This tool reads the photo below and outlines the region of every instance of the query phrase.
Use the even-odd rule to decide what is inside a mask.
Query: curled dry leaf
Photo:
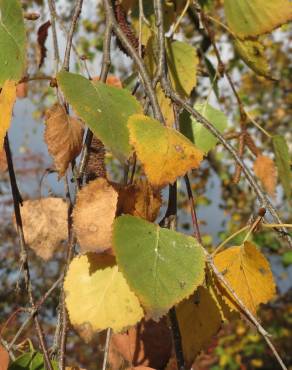
[[[63,199],[50,197],[51,198],[45,198],[25,201],[21,209],[21,213],[23,224],[23,228],[25,240],[28,246],[34,250],[36,254],[45,260],[52,258],[54,252],[63,240],[66,240],[68,236],[67,226],[67,204]]]
[[[118,194],[114,188],[103,178],[99,178],[84,186],[78,194],[76,204],[73,213],[73,226],[82,252],[93,251],[102,251],[111,248],[112,226],[116,212]]]
[[[127,187],[120,188],[118,201],[117,212],[118,215],[125,214],[130,214],[147,220],[153,222],[157,218],[162,202],[161,193],[159,189],[152,187],[150,183],[146,180],[141,180],[131,185],[125,186]]]
[[[273,196],[275,195],[275,191],[277,180],[277,174],[275,165],[273,160],[268,157],[263,155],[259,155],[255,161],[254,164],[254,169],[255,175],[259,178],[263,185],[263,186],[269,195]]]
[[[45,44],[48,34],[48,30],[51,25],[51,23],[48,19],[48,21],[41,25],[38,30],[37,34],[38,50],[38,67],[40,68],[43,64],[44,61],[46,57],[47,51]]]
[[[116,359],[120,355],[122,358],[120,362],[125,361],[134,366],[138,366],[144,369],[144,366],[157,369],[164,368],[168,362],[170,358],[172,350],[172,339],[171,332],[167,324],[166,318],[162,318],[158,323],[152,320],[143,320],[134,327],[129,329],[126,333],[120,334],[114,334],[111,339],[109,361],[113,369],[120,369],[120,365]]]
[[[68,116],[64,107],[57,103],[46,112],[46,126],[44,136],[46,144],[47,143],[49,152],[54,159],[55,165],[60,177],[64,176],[70,162],[79,155],[82,148],[83,132],[83,127],[78,119]]]

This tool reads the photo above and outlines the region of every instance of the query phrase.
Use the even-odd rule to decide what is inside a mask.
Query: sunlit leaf
[[[170,79],[175,90],[182,96],[189,96],[192,90],[196,86],[197,78],[197,66],[199,61],[198,58],[197,53],[195,48],[188,44],[180,41],[173,41],[175,42],[168,41],[166,45],[166,51],[168,67],[169,69]]]
[[[0,86],[1,88],[6,80],[10,80],[19,81],[23,74],[26,64],[26,35],[22,12],[22,8],[20,0],[1,0],[0,3]]]
[[[9,355],[6,349],[1,345],[0,346],[0,370],[7,370],[9,362]]]
[[[191,366],[196,356],[205,346],[209,344],[213,337],[216,335],[222,324],[220,312],[215,302],[207,289],[203,287],[199,287],[193,295],[179,304],[176,309],[177,317],[181,333],[184,356],[187,363]]]
[[[115,217],[117,204],[118,194],[112,186],[103,178],[99,178],[86,185],[78,192],[76,204],[73,213],[73,226],[82,252],[93,251],[102,251],[111,248],[112,227],[113,221]]]
[[[229,27],[235,34],[241,38],[258,35],[269,32],[292,19],[292,5],[291,1],[287,0],[224,0],[224,5],[225,13]]]
[[[32,352],[25,353],[20,356],[14,361],[11,363],[8,369],[11,370],[41,370],[45,369],[45,364],[44,357],[42,353],[36,351],[32,351]],[[51,361],[54,370],[58,370],[58,365],[56,361]]]
[[[154,119],[143,115],[132,115],[129,120],[128,125],[130,132],[130,141],[136,151],[138,159],[142,162],[147,177],[151,184],[161,186],[171,183],[179,176],[183,175],[189,170],[193,168],[198,168],[203,157],[203,153],[192,144],[185,136],[173,129],[167,128]]]
[[[251,242],[246,242],[241,246],[237,246],[229,248],[215,256],[214,261],[216,266],[244,304],[254,315],[256,312],[259,304],[268,302],[270,300],[275,296],[276,291],[272,273],[268,262],[262,253],[259,252],[255,246]],[[238,309],[229,298],[229,294],[224,297],[232,309]]]
[[[255,175],[259,178],[263,185],[265,189],[269,194],[269,195],[273,196],[275,195],[275,191],[277,180],[277,174],[274,162],[271,158],[268,157],[263,155],[259,155],[256,159],[254,163],[254,169]]]
[[[132,96],[130,92],[125,89],[117,88],[98,81],[92,82],[80,75],[62,71],[57,76],[58,83],[64,93],[66,98],[80,118],[82,118],[92,131],[104,144],[110,148],[115,156],[123,162],[130,155],[131,149],[129,143],[129,135],[127,127],[127,121],[130,115],[141,112],[141,108],[137,100]]]
[[[57,103],[46,111],[46,126],[44,136],[46,144],[47,144],[49,153],[53,156],[55,165],[60,177],[64,176],[71,161],[77,157],[82,149],[83,133],[83,128],[80,121],[76,118],[70,117],[66,112],[64,107]]]
[[[0,148],[2,148],[4,143],[4,138],[10,126],[14,104],[16,99],[16,86],[14,81],[7,80],[4,84],[1,92],[0,93]]]
[[[89,253],[86,255],[75,257],[70,264],[64,283],[64,288],[66,296],[66,305],[71,323],[85,341],[91,340],[94,334],[107,328],[112,328],[114,332],[118,332],[137,323],[143,316],[143,311],[136,296],[131,292],[125,279],[119,270],[112,256]]]
[[[200,123],[186,113],[183,113],[183,116],[180,120],[180,131],[193,142],[195,143],[196,147],[206,153],[215,147],[218,141],[216,137]],[[227,126],[228,122],[226,115],[221,111],[213,107],[207,103],[202,104],[198,103],[194,107],[199,113],[213,124],[221,134]]]
[[[203,249],[194,238],[169,230],[135,217],[126,215],[118,218],[114,224],[113,242],[117,260],[120,269],[127,280],[130,286],[137,295],[150,317],[157,319],[167,312],[171,307],[190,295],[203,280],[204,276],[205,259]]]
[[[288,146],[284,137],[280,135],[276,135],[272,137],[273,147],[274,148],[276,165],[278,170],[278,175],[281,182],[284,190],[288,199],[290,199],[291,195],[291,189],[292,179],[290,167],[291,158],[290,158]]]

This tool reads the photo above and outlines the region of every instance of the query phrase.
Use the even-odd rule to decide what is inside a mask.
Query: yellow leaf
[[[255,175],[259,178],[263,185],[264,189],[272,196],[276,195],[275,194],[275,190],[277,181],[277,174],[275,166],[274,161],[268,157],[263,155],[259,155],[255,161],[254,164],[254,171]]]
[[[203,157],[203,153],[198,149],[183,135],[176,130],[164,127],[156,120],[146,116],[137,114],[130,117],[128,122],[128,126],[130,133],[130,141],[136,151],[138,159],[142,162],[147,177],[151,184],[157,186],[162,186],[175,181],[178,176],[183,176],[189,169],[198,168]]]
[[[171,100],[172,99],[167,98],[164,93],[159,83],[156,88],[156,92],[158,103],[159,105],[167,127],[172,128],[174,127],[175,118],[174,115],[173,104]]]
[[[48,147],[48,150],[54,159],[55,165],[60,177],[64,176],[71,161],[77,157],[82,149],[83,133],[83,128],[79,120],[68,115],[64,107],[57,103],[52,106],[51,108],[46,111],[46,126],[44,135],[45,141]]]
[[[107,328],[112,328],[114,332],[119,332],[135,324],[143,318],[143,311],[137,298],[131,290],[123,276],[119,271],[114,259],[112,256],[88,253],[85,255],[75,257],[70,264],[64,283],[64,288],[66,297],[65,301],[71,323],[85,341],[90,341],[94,334]]]
[[[292,5],[291,1],[287,0],[224,0],[224,5],[225,13],[229,27],[239,38],[246,38],[252,36],[257,36],[269,32],[292,19]]]
[[[181,334],[184,355],[187,362],[190,366],[198,353],[207,345],[209,344],[212,338],[216,335],[222,324],[220,312],[215,302],[207,289],[201,286],[197,290],[193,295],[179,304],[176,309],[177,316]]]
[[[95,251],[103,251],[111,247],[112,227],[116,212],[118,195],[114,188],[103,178],[99,178],[84,186],[78,194],[76,204],[73,213],[73,226],[82,252]]]
[[[26,200],[21,208],[21,213],[25,240],[29,247],[40,257],[45,260],[48,260],[52,258],[55,251],[60,246],[62,241],[66,240],[68,236],[68,228],[67,217],[68,211],[66,202],[60,198],[48,197],[50,198],[44,198],[33,200]]]
[[[230,285],[236,294],[250,311],[255,315],[259,304],[268,302],[270,300],[274,297],[276,291],[272,273],[269,264],[264,255],[259,252],[254,244],[246,242],[241,246],[237,246],[229,248],[215,256],[214,262],[216,266]],[[232,309],[238,309],[234,301],[230,299],[229,294],[226,294],[225,299]]]
[[[4,143],[4,138],[8,129],[9,129],[12,116],[13,107],[16,99],[16,85],[14,81],[10,80],[6,80],[2,88],[2,90],[0,94],[0,113],[1,111],[0,118],[0,148],[2,148]]]

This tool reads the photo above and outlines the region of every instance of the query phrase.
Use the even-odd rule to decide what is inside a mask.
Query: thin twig
[[[104,350],[104,354],[102,370],[106,370],[107,366],[108,358],[109,353],[110,343],[112,332],[111,328],[108,328],[107,330],[105,346]]]
[[[32,309],[35,309],[35,303],[34,298],[32,292],[32,286],[30,278],[30,273],[28,261],[28,254],[23,231],[22,220],[20,209],[21,200],[19,191],[16,179],[10,147],[9,143],[8,134],[6,134],[4,141],[4,146],[8,165],[8,169],[10,181],[12,192],[15,216],[16,222],[16,226],[19,239],[20,249],[20,262],[23,267],[24,276],[26,289],[28,294],[28,298]],[[36,329],[38,337],[39,343],[43,352],[45,365],[48,370],[53,370],[52,364],[51,364],[47,349],[46,341],[43,333],[42,328],[39,322],[37,314],[34,317],[34,322]]]
[[[51,22],[53,39],[54,52],[55,68],[55,73],[59,72],[58,71],[60,60],[59,50],[57,34],[56,27],[56,14],[55,1],[53,0],[48,0],[48,4],[50,13]]]
[[[70,56],[72,45],[72,43],[73,37],[77,22],[82,10],[83,0],[77,0],[76,3],[74,12],[68,35],[65,53],[63,67],[64,70],[69,70]]]

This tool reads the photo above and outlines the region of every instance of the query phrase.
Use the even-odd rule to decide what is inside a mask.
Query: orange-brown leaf
[[[23,203],[23,207],[21,207],[21,212],[23,224],[23,228],[25,240],[28,246],[33,249],[38,256],[45,260],[49,260],[53,255],[55,251],[60,245],[62,241],[67,239],[68,235],[67,212],[67,204],[63,199],[50,197],[51,198],[45,198],[33,200],[28,200]]]
[[[45,59],[47,53],[47,49],[45,45],[46,40],[48,35],[48,30],[51,25],[51,21],[47,21],[39,27],[37,34],[38,52],[38,66],[39,68],[42,66]]]
[[[9,355],[6,349],[1,345],[0,346],[0,370],[7,370],[9,363]]]
[[[276,195],[275,194],[275,190],[277,181],[277,174],[275,165],[273,160],[268,157],[263,155],[259,155],[255,161],[254,164],[254,169],[255,175],[259,178],[268,194],[272,196]]]
[[[4,149],[3,148],[0,152],[0,173],[2,173],[6,171],[8,167],[7,163],[6,154]]]
[[[122,88],[122,84],[121,80],[117,77],[113,75],[109,75],[106,80],[106,83],[109,85],[114,86],[120,88]],[[101,79],[98,76],[97,77],[93,77],[92,80],[94,81],[98,81]]]
[[[115,334],[112,336],[110,348],[110,362],[113,369],[120,369],[119,364],[116,358],[119,354],[125,362],[126,361],[133,366],[144,366],[157,369],[164,368],[168,362],[171,355],[172,345],[172,337],[165,318],[164,318],[158,322],[158,323],[152,320],[147,321],[143,319],[140,323],[128,330],[127,333],[121,334]],[[115,362],[117,366],[113,366]]]
[[[116,212],[118,195],[115,189],[102,177],[91,182],[82,188],[82,190],[78,193],[77,200],[73,213],[73,226],[82,252],[95,251],[102,251],[111,248],[112,226]]]
[[[5,135],[9,128],[12,116],[13,109],[16,98],[16,86],[14,81],[10,80],[6,80],[2,88],[2,90],[0,94],[0,147],[3,147],[4,139]]]
[[[28,91],[28,83],[26,82],[21,82],[23,83],[19,83],[16,87],[16,95],[18,99],[22,99],[26,97],[27,97]]]
[[[139,181],[131,185],[124,187],[119,190],[119,196],[117,210],[117,214],[130,214],[147,220],[153,222],[158,216],[162,201],[160,190],[151,186],[151,184],[146,180],[139,180]]]
[[[83,132],[83,127],[78,119],[68,116],[64,107],[57,103],[50,108],[46,113],[46,127],[44,137],[47,144],[49,152],[54,159],[55,165],[60,177],[64,176],[71,161],[78,156],[82,148]]]

